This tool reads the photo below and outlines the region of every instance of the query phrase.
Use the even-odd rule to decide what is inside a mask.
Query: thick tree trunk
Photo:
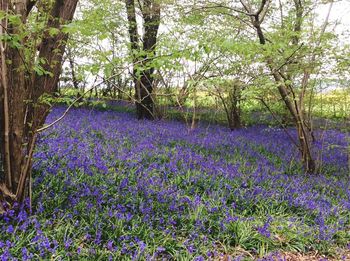
[[[231,115],[229,123],[229,127],[231,130],[235,130],[241,128],[242,126],[241,118],[239,109],[237,108],[233,108],[231,112]]]
[[[157,37],[160,21],[160,6],[156,0],[145,0],[141,8],[143,20],[143,30],[144,32],[142,49],[139,43],[139,39],[136,15],[135,4],[134,0],[126,0],[127,15],[129,24],[129,33],[131,46],[131,50],[133,58],[133,74],[135,93],[135,99],[137,118],[140,119],[154,119],[154,101],[152,96],[154,80],[153,74],[155,69],[151,64],[153,58],[155,54],[155,49],[157,42]],[[140,57],[134,54],[141,51],[146,54]]]
[[[153,88],[153,84],[154,80],[152,75],[150,72],[146,72],[141,76],[140,87],[140,102],[137,106],[137,113],[138,119],[145,119],[152,120],[154,117],[154,101],[152,96]]]
[[[43,103],[40,102],[40,98],[44,93],[51,94],[58,90],[57,88],[62,67],[62,60],[66,45],[68,35],[61,32],[56,35],[52,36],[50,34],[46,34],[43,39],[39,49],[39,58],[47,61],[43,66],[44,70],[50,73],[43,75],[35,75],[33,86],[35,86],[32,101],[33,99],[34,104],[41,104],[37,109],[33,110],[32,119],[35,125],[34,128],[37,128],[44,124],[46,117],[49,111],[47,106]],[[47,24],[47,28],[55,28],[59,29],[62,23],[61,19],[66,23],[72,20],[74,15],[78,0],[56,0],[52,9],[50,17]]]
[[[25,61],[24,49],[29,45],[30,37],[22,39],[20,43],[24,48],[13,48],[5,42],[1,42],[1,65],[0,102],[1,107],[0,128],[1,139],[0,158],[0,172],[1,176],[0,183],[0,205],[5,201],[10,204],[14,201],[23,201],[26,191],[29,191],[28,180],[32,166],[31,161],[34,149],[36,137],[36,131],[44,122],[48,113],[48,107],[39,101],[43,94],[51,95],[56,90],[61,70],[62,56],[67,38],[66,34],[59,32],[53,36],[47,32],[44,36],[37,55],[36,49],[32,54],[31,59]],[[62,24],[72,20],[78,0],[58,0],[53,3],[49,16],[47,27],[60,29]],[[2,0],[0,5],[2,11],[8,14],[15,14],[21,17],[24,27],[30,11],[34,6],[34,1],[6,1]],[[22,27],[13,26],[4,18],[2,24],[2,34],[19,35]],[[43,75],[34,74],[32,60],[45,60],[44,69],[47,73]]]
[[[3,129],[4,123],[4,108],[3,103],[4,105],[4,99],[3,88],[0,88],[0,184],[3,183],[4,183],[5,179],[4,160],[4,145],[3,147],[4,141]],[[0,200],[1,202],[1,198]]]

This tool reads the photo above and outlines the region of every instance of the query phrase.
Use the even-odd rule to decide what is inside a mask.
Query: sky
[[[343,32],[347,30],[350,31],[350,0],[342,0],[334,3],[333,6],[330,16],[330,21],[335,22],[333,21],[338,21],[339,25],[337,26],[336,31],[339,33]],[[318,9],[319,17],[322,20],[324,20],[327,14],[329,7],[329,5],[324,5],[323,7]],[[350,39],[348,39],[349,44],[350,43]]]

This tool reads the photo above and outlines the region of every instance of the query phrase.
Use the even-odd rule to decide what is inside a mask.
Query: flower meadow
[[[350,188],[347,152],[348,142],[346,134],[339,131],[320,131],[316,133],[315,154],[322,165],[322,174],[314,175],[303,174],[298,152],[283,129],[258,126],[232,131],[220,126],[202,126],[190,131],[185,124],[173,121],[137,121],[132,114],[112,111],[98,111],[86,108],[77,108],[70,111],[66,118],[40,136],[34,158],[33,185],[34,192],[32,214],[28,214],[22,206],[18,212],[10,211],[0,217],[0,260],[244,260],[284,260],[282,252],[316,252],[341,260],[340,250],[350,249]],[[56,107],[46,121],[51,122],[61,115],[66,108]]]

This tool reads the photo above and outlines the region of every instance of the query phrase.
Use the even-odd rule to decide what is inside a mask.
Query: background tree
[[[154,101],[152,97],[155,67],[152,65],[152,61],[155,55],[155,50],[157,43],[157,36],[160,23],[160,5],[157,0],[145,0],[137,2],[142,15],[142,29],[138,27],[136,9],[134,0],[126,0],[126,7],[129,26],[130,44],[131,55],[134,69],[133,70],[133,75],[135,88],[136,111],[138,119],[154,119]],[[140,31],[144,32],[141,38],[139,34]]]

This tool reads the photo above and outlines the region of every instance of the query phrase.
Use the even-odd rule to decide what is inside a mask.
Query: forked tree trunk
[[[317,168],[312,152],[312,132],[308,127],[304,118],[305,113],[304,104],[304,94],[309,77],[309,73],[304,73],[303,83],[300,92],[301,92],[297,98],[291,82],[292,77],[284,72],[280,69],[276,69],[273,58],[268,56],[266,59],[266,63],[277,85],[278,90],[286,107],[293,118],[294,123],[297,130],[298,139],[299,143],[298,148],[300,150],[302,161],[306,173],[315,173]],[[262,0],[258,11],[254,12],[253,11],[250,4],[249,5],[242,1],[243,6],[247,13],[249,13],[252,24],[256,30],[260,45],[266,45],[267,43],[261,24],[267,12],[269,1],[265,0]],[[292,39],[292,44],[297,45],[299,40],[298,35],[301,29],[303,12],[302,6],[300,1],[294,1],[296,10],[295,26],[294,31],[295,35]]]
[[[153,91],[154,79],[153,73],[155,69],[151,63],[155,54],[155,50],[157,42],[157,36],[160,23],[160,6],[157,0],[144,0],[141,8],[143,21],[143,28],[144,34],[142,39],[143,43],[141,47],[139,40],[138,29],[136,17],[135,0],[126,0],[127,18],[128,16],[130,42],[131,46],[131,51],[133,59],[133,75],[135,91],[135,97],[136,111],[138,119],[154,119],[154,100],[152,96]],[[144,55],[139,56],[136,54],[141,51]]]
[[[317,168],[316,163],[313,157],[312,150],[312,131],[308,127],[304,119],[305,111],[303,104],[304,104],[303,96],[300,96],[298,102],[294,97],[294,103],[289,95],[289,91],[293,92],[292,90],[292,86],[289,86],[283,79],[280,74],[272,69],[272,65],[270,61],[268,61],[269,66],[276,82],[278,85],[278,89],[283,100],[287,108],[293,119],[297,132],[299,143],[299,148],[301,155],[302,161],[304,168],[307,173],[315,173]]]
[[[1,41],[1,58],[0,105],[1,109],[0,130],[1,143],[0,148],[0,172],[1,176],[0,185],[0,212],[3,211],[4,204],[9,206],[12,202],[17,201],[21,202],[25,197],[25,191],[29,191],[28,186],[28,178],[32,166],[31,161],[34,149],[37,129],[44,124],[49,108],[40,100],[43,94],[51,95],[56,91],[61,69],[62,57],[68,35],[60,31],[62,24],[72,20],[78,0],[56,0],[43,16],[49,16],[45,32],[38,50],[28,48],[32,45],[30,36],[19,41],[23,48],[14,48],[8,43]],[[28,17],[36,1],[19,0],[15,1],[4,0],[0,1],[0,9],[5,12],[8,16],[17,15],[21,17],[22,23],[25,28]],[[2,34],[13,35],[23,35],[19,26],[12,25],[7,17],[2,20]],[[33,61],[46,61],[42,66],[46,73],[40,75],[35,73]],[[32,51],[32,56],[26,60],[24,53],[25,49]],[[51,27],[59,30],[54,36],[48,32]]]

